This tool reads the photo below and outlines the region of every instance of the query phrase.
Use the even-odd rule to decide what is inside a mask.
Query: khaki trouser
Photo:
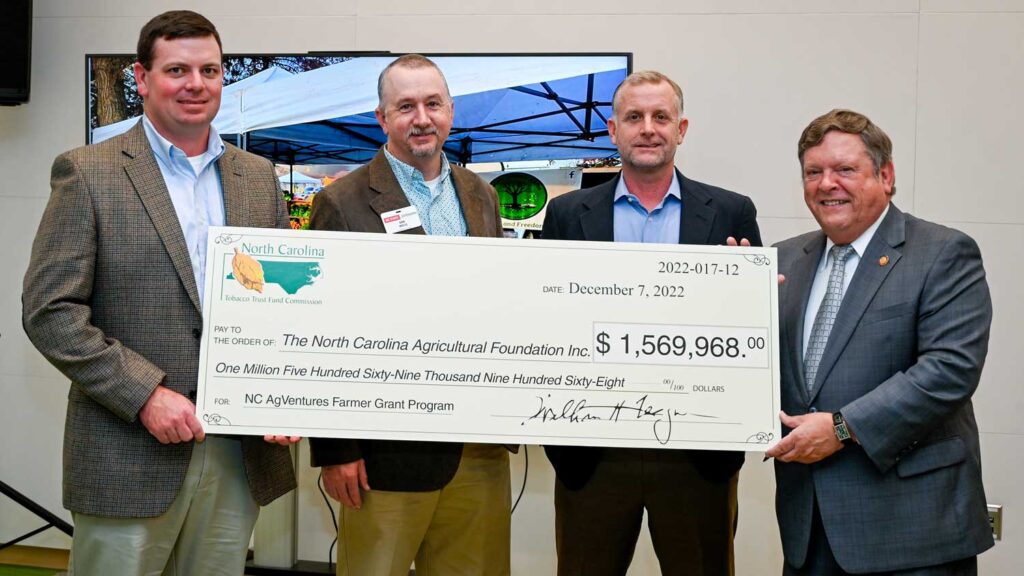
[[[511,501],[508,451],[501,445],[465,444],[458,470],[450,483],[440,490],[427,492],[370,491],[363,494],[362,508],[358,510],[343,507],[339,527],[338,576],[407,576],[414,560],[417,576],[508,576],[510,572],[510,509]],[[372,488],[374,478],[368,478]]]
[[[243,574],[248,545],[260,509],[252,497],[246,479],[240,441],[233,439],[208,436],[204,442],[195,445],[189,467],[178,495],[166,513],[156,518],[113,519],[74,513],[74,535],[68,573],[74,576],[146,575],[187,576],[238,576]]]

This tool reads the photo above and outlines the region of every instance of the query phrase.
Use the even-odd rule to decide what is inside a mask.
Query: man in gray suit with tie
[[[271,163],[224,144],[210,124],[219,108],[223,80],[220,39],[212,23],[192,11],[171,11],[154,18],[141,30],[134,73],[145,114],[142,120],[125,134],[96,145],[78,148],[57,156],[51,172],[51,195],[38,229],[24,283],[22,324],[38,350],[71,381],[63,447],[63,503],[73,513],[75,528],[70,569],[75,575],[196,574],[241,575],[258,509],[296,486],[288,447],[289,438],[205,437],[195,412],[207,230],[212,225],[288,228],[288,219]]]
[[[891,140],[863,114],[835,109],[811,122],[798,141],[805,201],[822,229],[779,243],[779,271],[787,278],[780,288],[782,409],[783,439],[766,453],[776,459],[776,508],[784,550],[786,575],[890,574],[908,576],[977,574],[976,556],[993,545],[982,483],[979,438],[971,398],[978,384],[987,351],[992,308],[980,252],[975,242],[964,233],[904,214],[892,202],[895,177]]]

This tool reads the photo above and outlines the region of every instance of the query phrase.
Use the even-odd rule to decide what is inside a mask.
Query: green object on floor
[[[0,565],[0,576],[51,576],[58,573],[60,571],[54,569],[7,565]]]

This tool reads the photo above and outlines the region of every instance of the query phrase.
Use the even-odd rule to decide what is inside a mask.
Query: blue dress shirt
[[[204,291],[208,227],[213,226],[224,226],[226,221],[221,183],[215,162],[224,154],[225,146],[216,130],[211,126],[207,150],[202,154],[192,158],[187,157],[183,151],[159,134],[145,114],[142,120],[145,132],[155,156],[180,224],[187,247],[201,303]]]
[[[667,192],[661,202],[649,213],[637,197],[629,191],[624,178],[620,176],[614,195],[613,216],[614,242],[660,243],[679,244],[682,209],[681,192],[677,174],[673,174],[672,181]]]
[[[391,154],[385,145],[384,152],[394,174],[406,196],[417,211],[424,229],[428,235],[467,236],[467,226],[452,179],[450,165],[445,155],[441,154],[441,169],[439,179],[431,185],[425,181],[422,173],[417,169],[403,162]]]

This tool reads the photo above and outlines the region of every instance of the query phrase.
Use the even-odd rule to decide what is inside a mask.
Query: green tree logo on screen
[[[519,172],[512,172],[500,175],[491,181],[491,185],[496,189],[499,201],[501,216],[509,220],[525,220],[538,214],[546,205],[548,194],[545,186],[538,178],[527,173]]]

